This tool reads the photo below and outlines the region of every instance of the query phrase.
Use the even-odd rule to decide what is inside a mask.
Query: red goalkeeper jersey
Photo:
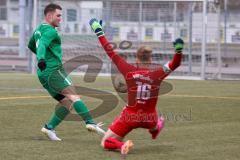
[[[134,66],[128,63],[115,52],[110,44],[104,35],[103,35],[99,37],[99,40],[105,51],[115,64],[120,72],[124,77],[125,78],[128,90],[128,103],[127,107],[132,107],[133,109],[136,108],[137,110],[141,109],[146,112],[151,112],[155,111],[158,98],[158,96],[160,85],[163,79],[167,76],[180,65],[181,61],[182,54],[180,53],[176,53],[171,61],[167,62],[165,65],[158,68],[154,70],[151,70],[147,68],[142,68]]]

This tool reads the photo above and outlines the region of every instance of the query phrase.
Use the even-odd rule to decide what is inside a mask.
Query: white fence
[[[207,26],[206,34],[203,33],[204,26],[203,9],[203,2],[199,0],[199,2],[183,1],[125,1],[116,1],[112,0],[108,1],[70,1],[59,0],[55,1],[51,0],[37,0],[36,23],[40,24],[43,19],[43,8],[50,2],[54,2],[60,4],[63,8],[63,20],[61,25],[58,29],[63,38],[63,48],[65,61],[75,56],[82,55],[97,55],[106,63],[103,72],[111,71],[108,64],[110,62],[99,45],[96,38],[90,29],[88,22],[91,18],[96,18],[103,19],[104,25],[104,29],[108,38],[119,46],[120,41],[127,40],[132,42],[132,47],[126,50],[116,49],[119,53],[127,55],[129,62],[135,62],[135,52],[139,45],[148,45],[152,47],[154,51],[153,60],[158,63],[162,63],[170,59],[173,53],[172,41],[179,36],[186,41],[182,66],[174,74],[181,76],[194,76],[201,77],[204,68],[204,78],[217,79],[229,78],[240,79],[240,71],[238,70],[240,63],[239,48],[240,38],[240,24],[238,20],[240,17],[238,12],[229,10],[227,16],[221,7],[218,11],[218,6],[213,3],[208,2],[207,13]],[[7,0],[6,6],[0,4],[0,9],[3,9],[0,13],[0,39],[7,38],[18,37],[19,34],[18,19],[14,18],[18,13],[18,1]],[[26,33],[29,34],[32,26],[27,24],[35,24],[27,21],[33,19],[34,13],[27,3],[26,12],[27,17],[26,24]],[[203,61],[203,39],[206,38],[206,51],[204,61]],[[1,8],[7,8],[7,16],[4,16],[5,9]],[[6,20],[1,20],[1,17],[7,17]],[[224,16],[228,19],[224,21]]]

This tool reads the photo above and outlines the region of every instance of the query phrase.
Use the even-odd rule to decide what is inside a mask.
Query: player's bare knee
[[[75,102],[79,100],[80,100],[80,96],[76,95],[74,95],[72,99],[73,102]]]
[[[68,97],[67,95],[68,99],[72,101],[73,103],[79,100],[80,100],[80,96],[78,95],[68,95]]]

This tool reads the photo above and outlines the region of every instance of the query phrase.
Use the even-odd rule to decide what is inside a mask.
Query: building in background
[[[22,39],[28,41],[29,34],[32,34],[32,29],[43,21],[43,8],[50,2],[59,3],[63,8],[62,24],[58,28],[63,40],[63,60],[66,61],[74,57],[82,55],[90,55],[97,56],[104,61],[103,73],[109,73],[110,69],[109,61],[103,52],[95,36],[92,32],[88,23],[91,18],[102,19],[104,30],[109,39],[116,44],[116,48],[119,53],[128,55],[128,61],[135,61],[135,52],[139,45],[147,45],[153,48],[153,61],[159,63],[169,60],[173,53],[172,42],[176,37],[182,37],[186,43],[182,65],[175,74],[183,76],[200,76],[204,77],[202,73],[206,73],[207,77],[212,78],[224,76],[235,77],[239,77],[240,73],[239,68],[240,57],[239,55],[240,49],[239,45],[240,41],[240,9],[239,11],[240,1],[228,0],[227,11],[225,13],[223,3],[220,4],[220,15],[216,4],[209,0],[207,11],[207,32],[203,33],[205,27],[203,17],[204,2],[194,2],[192,3],[184,1],[173,2],[161,1],[125,1],[105,0],[101,1],[61,0],[26,0],[26,7],[18,5],[25,0],[0,0],[0,70],[22,70],[32,72],[35,67],[34,56],[27,50],[20,55],[20,49],[26,49],[26,44],[20,46]],[[132,42],[131,48],[121,50],[120,43],[123,39]],[[26,15],[24,24],[19,22],[19,11],[23,15],[23,7]],[[36,12],[33,12],[31,5],[35,1],[37,1]],[[19,40],[19,34],[22,34],[24,27],[26,36]],[[222,2],[227,0],[220,0]],[[207,41],[205,43],[205,36]]]
[[[109,36],[114,40],[123,40],[123,39],[147,41],[173,41],[177,37],[181,36],[188,41],[189,7],[188,3],[182,3],[177,5],[175,10],[174,3],[164,2],[142,2],[142,13],[139,13],[140,9],[139,2],[129,1],[114,1],[110,2],[104,1],[83,1],[69,0],[67,1],[55,1],[63,6],[63,19],[61,27],[58,29],[64,34],[91,34],[91,30],[88,26],[88,22],[92,17],[101,18],[106,22],[110,21],[111,23],[107,29]],[[15,18],[19,16],[19,0],[0,0],[0,38],[17,38],[19,33],[19,18]],[[236,7],[234,8],[231,4],[228,16],[227,31],[227,35],[226,39],[228,43],[240,43],[240,23],[238,20],[240,17],[240,12]],[[193,36],[192,38],[193,42],[201,42],[202,22],[201,3],[196,3],[193,7],[192,23],[193,27]],[[216,42],[218,37],[217,19],[218,15],[214,10],[214,6],[210,6],[208,15],[207,42]],[[39,3],[38,8],[38,24],[43,18],[42,10],[49,1],[38,0]],[[221,16],[221,32],[224,32],[224,22],[223,20],[224,14],[222,11]],[[107,5],[110,5],[111,10],[110,11]],[[27,4],[31,0],[26,0]],[[30,16],[33,14],[25,13]],[[27,31],[31,28],[28,26]],[[223,34],[222,35],[222,41],[223,39]]]
[[[1,0],[0,3],[0,38],[9,37],[18,37],[19,31],[19,11],[19,1],[17,0]]]

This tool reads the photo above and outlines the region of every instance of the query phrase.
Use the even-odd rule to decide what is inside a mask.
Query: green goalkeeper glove
[[[102,23],[101,19],[98,23],[98,20],[94,18],[90,20],[89,23],[92,29],[96,34],[99,38],[101,36],[104,35],[104,33],[102,29]]]
[[[176,52],[181,53],[184,47],[184,42],[181,38],[177,38],[173,43],[174,48]]]

